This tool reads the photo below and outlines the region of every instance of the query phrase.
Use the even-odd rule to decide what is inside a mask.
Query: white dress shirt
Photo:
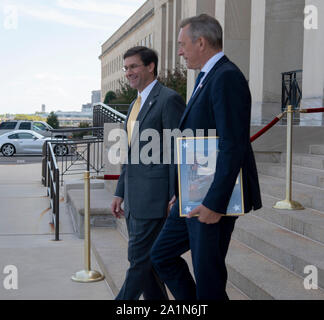
[[[138,95],[142,96],[141,97],[141,103],[140,110],[141,110],[145,102],[151,91],[157,82],[156,78],[155,80],[148,85],[140,94],[138,91]]]
[[[221,51],[216,54],[207,61],[201,70],[201,72],[205,72],[204,76],[201,79],[194,93],[196,92],[199,87],[203,82],[207,75],[210,71],[220,59],[224,56],[224,52]]]

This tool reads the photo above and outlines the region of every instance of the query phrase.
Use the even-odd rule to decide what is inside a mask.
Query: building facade
[[[91,104],[95,104],[99,102],[101,102],[101,91],[99,90],[93,90],[91,93]]]
[[[91,110],[91,112],[87,112],[67,111],[56,111],[55,114],[57,116],[59,123],[60,127],[67,127],[65,126],[73,127],[77,127],[82,123],[87,123],[92,126],[93,118],[93,114]]]
[[[102,70],[101,75],[101,101],[105,96],[106,92],[119,90],[119,81],[125,81],[125,76],[122,70],[123,62],[122,55],[129,48],[136,45],[144,45],[155,49],[159,55],[159,72],[163,74],[167,70],[171,70],[184,62],[177,55],[178,22],[184,18],[204,13],[215,16],[224,28],[224,52],[230,59],[238,65],[248,79],[252,95],[253,104],[252,109],[252,122],[258,124],[265,120],[269,120],[281,112],[282,80],[282,73],[294,70],[302,70],[302,77],[301,82],[303,97],[300,105],[304,108],[317,108],[323,106],[324,90],[324,1],[320,0],[147,0],[102,46],[102,52],[100,56]],[[323,114],[302,114],[300,123],[306,125],[323,125]],[[187,97],[190,97],[197,72],[189,70],[187,74]]]

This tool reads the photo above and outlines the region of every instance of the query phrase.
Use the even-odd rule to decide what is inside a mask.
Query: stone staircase
[[[227,265],[231,282],[251,299],[291,299],[295,300],[304,299],[324,299],[324,271],[324,146],[311,146],[309,154],[293,154],[293,200],[300,202],[306,210],[287,211],[271,208],[276,202],[285,198],[285,154],[274,153],[262,154],[256,154],[263,204],[262,209],[238,219],[236,224],[227,258]],[[304,268],[309,265],[314,265],[318,271],[318,290],[305,290],[304,285],[304,279],[308,274],[304,273]]]
[[[324,300],[324,244],[324,146],[310,146],[309,154],[293,154],[293,200],[298,201],[304,206],[306,210],[292,211],[272,209],[276,202],[285,198],[285,155],[277,152],[267,153],[256,153],[263,204],[263,208],[238,219],[233,234],[226,262],[228,269],[229,278],[227,290],[230,299],[237,300],[267,300],[271,299],[282,300]],[[128,265],[127,258],[127,236],[125,221],[121,219],[104,228],[92,227],[92,249],[106,277],[107,281],[113,292],[117,294],[123,282]],[[318,271],[318,289],[305,290],[304,279],[308,274],[304,273],[305,266],[314,265]],[[92,189],[92,196],[96,201],[91,201],[95,213],[100,214],[100,198],[104,196],[106,189]],[[72,207],[76,206],[82,216],[82,206],[75,204],[80,197],[77,193],[82,191],[68,190],[67,195]],[[102,211],[107,216],[108,190],[107,194]],[[186,253],[184,257],[191,268],[190,253]]]

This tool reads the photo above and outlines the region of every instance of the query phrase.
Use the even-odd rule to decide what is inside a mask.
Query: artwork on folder
[[[179,201],[180,216],[184,217],[195,208],[201,204],[205,197],[213,181],[215,173],[218,151],[219,137],[184,137],[177,139],[178,173]],[[237,216],[244,215],[244,201],[243,194],[242,169],[240,169],[227,209],[226,216]]]

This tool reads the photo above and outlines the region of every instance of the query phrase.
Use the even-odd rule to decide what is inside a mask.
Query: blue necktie
[[[200,72],[198,75],[197,79],[196,80],[192,95],[190,99],[191,100],[194,95],[196,89],[199,84],[202,77],[204,76],[205,72]]]

